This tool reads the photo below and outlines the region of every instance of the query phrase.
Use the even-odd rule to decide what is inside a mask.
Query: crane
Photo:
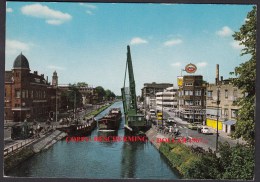
[[[127,58],[125,71],[124,84],[123,88],[121,88],[121,90],[123,105],[125,117],[125,128],[129,131],[133,133],[136,133],[146,128],[146,121],[143,114],[142,114],[138,112],[136,95],[135,84],[133,69],[131,55],[130,51],[130,47],[128,44],[127,49]],[[126,87],[126,76],[128,70],[129,78],[129,87],[130,88]]]

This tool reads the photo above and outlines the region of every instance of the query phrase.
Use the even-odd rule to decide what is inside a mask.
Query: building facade
[[[158,111],[162,111],[164,109],[168,110],[171,109],[177,109],[178,103],[176,96],[178,89],[173,87],[168,87],[170,88],[166,88],[163,92],[157,92],[156,95],[156,110]]]
[[[153,108],[153,110],[156,106],[156,93],[159,92],[163,92],[166,88],[173,87],[173,84],[169,83],[159,83],[154,82],[150,83],[145,83],[143,88],[142,89],[142,97],[144,101],[144,103],[143,104],[145,109]]]
[[[206,91],[206,85],[203,81],[203,76],[199,75],[186,75],[184,76],[183,77],[183,81],[181,86],[179,86],[178,95],[178,110],[176,110],[176,115],[177,115],[184,120],[188,121],[189,122],[199,122],[203,123],[204,120],[205,122],[205,114],[206,104],[205,106],[206,99],[205,95]]]
[[[218,83],[219,84],[209,84],[207,87],[207,106],[206,113],[207,117],[206,124],[207,125],[215,129],[217,128],[217,123],[218,125],[218,129],[223,131],[229,134],[235,129],[235,126],[237,115],[239,108],[235,103],[236,102],[238,98],[243,97],[241,90],[240,90],[232,84],[230,79],[225,80],[221,79]],[[217,103],[218,98],[219,100],[219,106]]]
[[[57,103],[59,103],[59,99],[57,95],[57,88],[56,88],[48,83],[48,79],[45,79],[43,74],[39,75],[37,71],[34,71],[32,74],[30,71],[29,63],[26,57],[22,53],[15,58],[13,65],[13,69],[10,71],[5,71],[5,107],[4,116],[6,122],[22,122],[26,120],[28,121],[44,119],[49,117],[51,113],[55,112],[56,110]]]

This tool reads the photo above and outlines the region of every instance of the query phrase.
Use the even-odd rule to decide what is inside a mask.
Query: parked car
[[[197,128],[198,128],[196,124],[192,123],[190,123],[190,125],[189,123],[187,127],[192,130],[197,130]]]
[[[201,128],[201,123],[199,122],[196,122],[188,124],[188,128],[192,130],[196,130],[200,128]]]
[[[206,134],[211,134],[213,132],[210,132],[209,128],[206,126],[202,126],[201,131],[201,133]]]
[[[175,123],[175,121],[173,117],[169,117],[167,120],[168,123]]]

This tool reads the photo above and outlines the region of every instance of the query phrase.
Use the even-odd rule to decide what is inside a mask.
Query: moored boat
[[[99,131],[104,130],[118,130],[120,125],[121,117],[122,114],[120,108],[112,108],[108,113],[108,114],[101,118],[98,122],[98,127]]]

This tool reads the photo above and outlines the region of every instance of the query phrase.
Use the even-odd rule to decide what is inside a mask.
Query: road
[[[195,143],[191,143],[194,145],[196,145],[205,149],[208,150],[209,148],[215,151],[216,147],[216,133],[213,129],[209,129],[212,131],[212,134],[206,134],[198,133],[198,131],[196,130],[192,130],[187,128],[188,123],[173,115],[175,114],[172,112],[165,111],[164,114],[165,119],[168,119],[169,117],[173,117],[180,132],[182,137],[187,137],[191,139],[199,139],[203,142]],[[234,146],[238,143],[241,143],[241,140],[232,139],[226,135],[221,135],[221,133],[220,132],[218,139],[218,141],[222,143],[227,142],[231,145],[229,146]]]

